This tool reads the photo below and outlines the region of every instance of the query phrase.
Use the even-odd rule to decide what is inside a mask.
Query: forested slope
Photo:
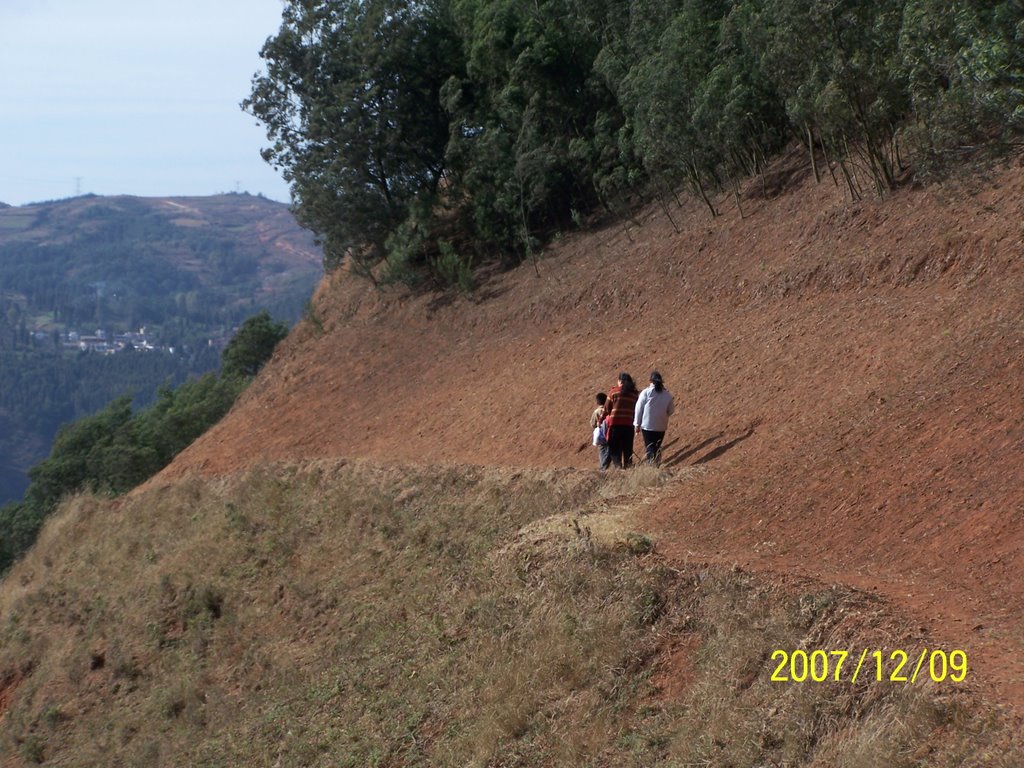
[[[281,30],[262,48],[267,70],[257,75],[245,107],[266,125],[269,143],[264,156],[288,176],[300,220],[322,235],[328,265],[346,262],[357,272],[385,282],[472,287],[474,266],[527,260],[551,235],[598,212],[625,217],[641,201],[673,202],[682,193],[702,201],[713,216],[722,203],[714,199],[752,176],[768,189],[767,166],[794,138],[804,145],[813,174],[831,176],[853,199],[886,194],[916,175],[920,179],[1020,145],[1024,121],[1024,10],[1016,0],[843,0],[826,4],[812,0],[426,0],[286,2]]]

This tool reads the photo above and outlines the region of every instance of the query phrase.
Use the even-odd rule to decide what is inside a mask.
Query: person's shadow
[[[662,461],[662,467],[672,467],[683,463],[689,458],[705,448],[712,445],[726,435],[724,431],[707,438],[692,446],[686,446]],[[736,445],[752,436],[756,430],[757,422],[754,422],[740,435],[714,448],[691,463],[695,466],[706,463],[718,458]],[[662,453],[668,447],[676,443],[678,439],[662,447]]]

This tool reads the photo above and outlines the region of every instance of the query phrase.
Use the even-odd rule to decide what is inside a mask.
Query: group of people
[[[619,374],[617,383],[606,393],[601,392],[596,395],[597,406],[591,417],[591,427],[593,431],[593,444],[598,447],[600,466],[603,471],[609,467],[626,468],[632,465],[634,436],[640,433],[644,442],[646,462],[660,464],[662,443],[667,429],[669,416],[674,412],[673,396],[665,387],[661,374],[655,370],[650,376],[650,386],[639,392],[631,375],[624,372]]]

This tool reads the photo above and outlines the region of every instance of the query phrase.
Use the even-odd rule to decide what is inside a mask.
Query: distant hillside
[[[122,323],[130,326],[174,320],[234,323],[251,313],[252,306],[289,307],[293,321],[321,270],[321,256],[310,234],[298,226],[286,205],[241,193],[202,198],[79,197],[67,200],[0,210],[0,283],[5,304],[19,303],[32,314],[36,327],[75,323]],[[53,312],[52,323],[39,323],[46,312]]]
[[[96,410],[127,390],[135,393],[137,405],[149,402],[160,383],[175,383],[219,365],[219,350],[242,320],[262,309],[289,323],[296,321],[322,271],[322,256],[310,233],[298,226],[287,205],[243,193],[191,198],[82,197],[17,207],[0,207],[0,417],[8,427],[0,435],[0,504],[22,494],[25,469],[44,455],[59,425]]]

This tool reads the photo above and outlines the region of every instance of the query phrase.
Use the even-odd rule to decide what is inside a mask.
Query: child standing
[[[599,465],[602,469],[606,467],[608,456],[608,448],[606,428],[604,421],[605,417],[605,405],[607,401],[607,395],[603,392],[598,392],[595,397],[597,407],[593,412],[590,421],[590,426],[593,431],[593,444],[597,446],[599,450]]]

